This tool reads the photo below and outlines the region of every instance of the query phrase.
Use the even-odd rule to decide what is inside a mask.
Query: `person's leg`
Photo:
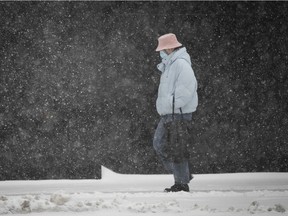
[[[193,177],[190,174],[188,162],[187,160],[185,161],[178,163],[173,163],[173,174],[174,176],[175,184],[169,188],[167,188],[163,191],[170,192],[176,192],[183,191],[190,192],[188,184]]]
[[[166,152],[165,154],[165,145],[167,144],[166,137],[166,130],[164,126],[164,120],[162,117],[158,124],[157,128],[155,132],[153,142],[153,146],[159,158],[163,164],[165,169],[171,174],[173,174],[173,163],[168,160],[168,156]]]
[[[190,181],[191,176],[190,174],[188,162],[187,160],[184,161],[179,163],[175,163],[173,164],[174,168],[173,167],[174,172],[173,172],[176,185],[177,184],[188,184]]]

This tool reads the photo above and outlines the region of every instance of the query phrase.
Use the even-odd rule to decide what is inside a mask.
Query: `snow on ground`
[[[102,180],[52,180],[30,181],[4,181],[0,182],[0,215],[14,214],[13,216],[27,215],[36,216],[66,216],[75,215],[79,216],[106,215],[112,216],[116,215],[124,216],[139,215],[168,216],[177,215],[181,216],[200,215],[230,216],[237,215],[259,215],[263,216],[284,215],[288,215],[288,173],[247,173],[225,174],[211,174],[195,175],[189,186],[191,191],[190,193],[183,192],[173,193],[164,193],[163,188],[173,185],[173,179],[171,175],[131,175],[117,174],[102,166]]]

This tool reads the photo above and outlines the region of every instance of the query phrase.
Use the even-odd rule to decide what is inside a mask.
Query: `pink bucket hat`
[[[167,33],[169,34],[162,35],[162,36],[158,38],[158,46],[156,50],[157,51],[161,51],[161,50],[174,48],[182,46],[182,44],[178,42],[178,41],[175,34],[171,33]]]

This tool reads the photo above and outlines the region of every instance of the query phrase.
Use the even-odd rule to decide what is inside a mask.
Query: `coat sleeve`
[[[174,90],[175,98],[175,109],[178,109],[185,106],[192,99],[193,95],[197,90],[197,82],[195,77],[194,72],[191,66],[186,60],[182,59],[178,59],[177,62],[176,67],[177,75],[175,85],[175,92]]]

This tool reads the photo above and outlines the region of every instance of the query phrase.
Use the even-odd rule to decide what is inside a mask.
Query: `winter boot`
[[[190,191],[189,188],[188,184],[179,184],[175,183],[172,187],[168,188],[165,189],[164,192],[176,192],[183,191],[188,192]]]

